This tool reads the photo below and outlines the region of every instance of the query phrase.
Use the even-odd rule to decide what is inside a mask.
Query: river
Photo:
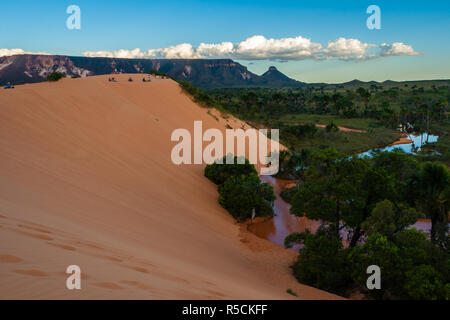
[[[295,183],[295,181],[278,179],[271,176],[261,176],[261,180],[272,185],[277,198],[274,203],[274,217],[263,222],[254,223],[248,226],[248,230],[260,237],[268,240],[278,245],[283,246],[285,237],[294,232],[302,232],[308,229],[314,233],[320,227],[320,221],[310,220],[304,217],[300,218],[290,214],[290,205],[281,198],[280,193],[287,185]],[[409,135],[405,138],[413,142],[398,144],[387,146],[377,150],[384,151],[391,151],[397,147],[408,153],[416,153],[427,142],[436,142],[439,136],[424,134],[422,135]],[[412,227],[425,232],[429,233],[431,227],[431,223],[429,219],[419,219]],[[359,154],[359,156],[370,156],[372,150]],[[298,246],[292,248],[298,251]],[[399,142],[405,142],[404,138]]]

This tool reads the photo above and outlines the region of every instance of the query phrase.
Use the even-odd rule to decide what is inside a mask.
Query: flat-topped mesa
[[[56,71],[63,73],[68,77],[82,77],[115,73],[147,73],[153,70],[166,74],[177,80],[190,81],[195,87],[206,88],[239,87],[272,87],[277,88],[281,87],[298,86],[302,83],[287,77],[273,67],[273,72],[278,75],[273,80],[253,73],[244,66],[230,59],[135,59],[92,57],[72,57],[56,55],[37,55],[26,54],[0,57],[0,85],[5,85],[8,81],[17,84],[40,82],[45,81],[49,74]]]

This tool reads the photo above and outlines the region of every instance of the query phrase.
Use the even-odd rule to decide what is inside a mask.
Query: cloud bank
[[[35,53],[31,52],[27,52],[22,49],[17,48],[13,49],[0,48],[0,57],[7,56],[17,55],[24,54],[46,54],[48,53],[41,52]]]
[[[237,43],[225,42],[214,44],[202,43],[196,48],[187,42],[166,48],[150,49],[142,52],[139,48],[131,50],[122,49],[117,51],[89,51],[83,52],[83,56],[90,57],[140,58],[174,58],[187,59],[210,58],[229,58],[237,60],[277,60],[281,61],[300,60],[365,60],[393,56],[412,56],[422,54],[415,51],[412,47],[401,42],[395,42],[391,44],[383,43],[379,45],[366,43],[356,39],[339,38],[324,45],[312,41],[301,36],[290,38],[268,39],[261,35],[256,35]]]
[[[412,46],[400,42],[376,44],[365,43],[357,39],[339,38],[324,45],[314,42],[307,38],[300,36],[288,38],[268,39],[261,35],[255,35],[239,43],[225,42],[212,44],[202,43],[196,47],[188,43],[184,43],[164,48],[151,49],[144,51],[138,48],[131,50],[123,49],[115,51],[89,51],[83,52],[83,56],[90,57],[133,58],[153,58],[188,59],[211,58],[228,58],[238,60],[274,60],[278,61],[313,60],[332,60],[357,61],[394,56],[413,56],[422,54],[415,51]],[[31,53],[20,49],[0,49],[0,56],[6,56]]]

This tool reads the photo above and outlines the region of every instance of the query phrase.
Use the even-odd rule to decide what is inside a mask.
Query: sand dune
[[[13,90],[1,90],[0,98],[0,299],[9,299],[291,299],[285,290],[290,288],[303,299],[335,299],[340,297],[297,283],[290,273],[289,267],[296,255],[293,251],[285,250],[255,236],[236,223],[218,203],[216,186],[203,177],[203,165],[173,165],[169,155],[174,144],[169,139],[174,128],[192,128],[193,120],[202,120],[204,128],[218,128],[224,131],[227,124],[234,128],[246,125],[235,118],[222,119],[217,111],[213,117],[205,108],[198,107],[172,80],[159,80],[143,84],[139,75],[119,75],[117,83],[107,82],[108,75],[81,79],[64,79],[58,82],[18,86]],[[82,273],[82,290],[67,290],[65,269],[72,264],[80,266]],[[125,81],[131,76],[135,82]]]

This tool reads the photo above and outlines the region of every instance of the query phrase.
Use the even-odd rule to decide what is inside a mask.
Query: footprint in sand
[[[99,282],[97,283],[93,283],[94,286],[96,286],[109,289],[122,289],[124,288],[114,283],[110,282]]]
[[[60,244],[56,243],[47,242],[47,244],[60,248],[71,251],[75,251],[78,250],[74,247],[67,245]]]
[[[101,257],[115,262],[123,262],[123,260],[122,259],[111,256],[103,256]]]
[[[146,290],[149,290],[153,289],[151,287],[147,285],[136,281],[128,280],[121,280],[120,282],[128,285],[137,287],[138,288]]]
[[[33,276],[44,277],[48,275],[44,272],[38,270],[32,269],[28,270],[15,270],[13,271],[19,274],[20,274]]]
[[[210,290],[206,290],[208,293],[213,295],[215,296],[224,297],[226,296],[222,293],[217,291]]]
[[[141,267],[128,265],[122,265],[123,267],[134,270],[139,272],[146,273],[150,273],[149,270]]]
[[[51,232],[45,229],[43,229],[35,227],[23,225],[22,224],[18,224],[18,227],[32,230],[43,233],[50,234],[51,234]]]
[[[45,235],[37,234],[36,234],[24,231],[16,229],[10,229],[14,231],[28,236],[31,237],[43,240],[46,240],[50,241],[54,239]]]
[[[15,256],[7,254],[0,254],[0,262],[5,263],[16,263],[21,261],[23,260]]]
[[[80,241],[76,241],[75,243],[82,246],[87,247],[94,249],[105,250],[105,249],[99,246],[93,244],[85,243]]]

